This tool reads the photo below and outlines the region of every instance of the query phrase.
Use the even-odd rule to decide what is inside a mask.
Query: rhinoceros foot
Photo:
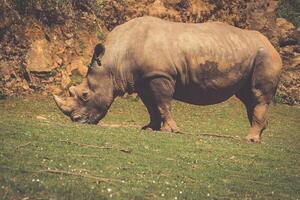
[[[168,123],[164,123],[162,127],[161,126],[161,131],[170,132],[176,132],[174,133],[179,132],[179,128],[177,126],[175,122],[170,122]]]
[[[144,126],[143,128],[142,126],[142,130],[157,131],[161,130],[160,129],[160,125],[156,124],[149,123],[149,124]]]
[[[259,135],[253,134],[248,134],[246,137],[246,141],[249,143],[261,143],[261,137]]]

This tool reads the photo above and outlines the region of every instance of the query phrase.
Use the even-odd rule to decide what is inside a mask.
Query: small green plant
[[[96,35],[97,33],[97,38],[100,40],[104,40],[106,38],[106,34],[102,31],[97,31]]]
[[[278,90],[277,91],[274,97],[273,96],[273,101],[276,103],[286,104],[291,105],[295,105],[296,102],[295,99],[285,93],[285,92]]]
[[[4,92],[0,90],[0,100],[5,99],[6,96],[5,96]]]
[[[71,78],[72,84],[77,85],[81,83],[83,79],[82,75],[77,71],[79,70],[73,70],[71,76]]]
[[[79,45],[79,47],[82,54],[86,48],[85,44],[81,41]]]
[[[285,18],[291,22],[296,26],[299,27],[300,25],[300,0],[280,0],[279,3],[277,12],[279,17],[281,17]]]

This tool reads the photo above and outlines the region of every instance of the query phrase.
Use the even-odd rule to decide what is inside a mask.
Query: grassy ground
[[[142,131],[138,128],[148,121],[146,111],[141,102],[128,99],[118,99],[103,122],[103,127],[91,125],[84,125],[73,123],[59,112],[51,98],[35,97],[9,99],[0,101],[0,198],[5,199],[155,199],[300,199],[300,108],[283,105],[272,106],[270,111],[269,124],[269,129],[265,131],[263,139],[264,143],[259,145],[248,144],[242,140],[246,134],[248,127],[243,106],[235,100],[213,106],[200,107],[175,102],[173,110],[178,125],[185,134],[156,133],[147,131]],[[208,136],[202,133],[221,135],[225,137]]]

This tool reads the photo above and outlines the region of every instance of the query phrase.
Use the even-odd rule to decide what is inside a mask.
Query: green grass
[[[244,140],[234,139],[245,137],[248,127],[243,106],[234,99],[218,105],[202,107],[189,105],[177,102],[173,104],[174,115],[178,125],[185,134],[173,134],[145,131],[141,131],[139,127],[145,124],[148,120],[148,116],[142,102],[129,99],[117,99],[108,115],[102,123],[104,127],[92,125],[84,125],[73,123],[60,112],[49,97],[32,96],[34,97],[8,99],[0,101],[0,199],[20,199],[28,197],[30,199],[300,199],[300,108],[277,104],[270,109],[269,126],[263,137],[263,144],[247,144]],[[233,136],[233,138],[219,137],[208,137],[200,134],[205,133]],[[74,174],[53,174],[46,170],[58,170]],[[79,146],[75,143],[94,145],[94,146]],[[97,181],[95,177],[105,179],[105,182]],[[93,147],[109,147],[107,150]]]
[[[291,22],[297,27],[299,27],[300,25],[300,0],[279,0],[278,5],[277,13],[279,17],[281,17],[285,18]]]

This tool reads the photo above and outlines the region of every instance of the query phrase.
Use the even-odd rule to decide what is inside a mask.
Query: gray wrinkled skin
[[[137,92],[146,106],[150,116],[150,123],[142,128],[153,130],[160,130],[174,132],[179,131],[172,117],[171,110],[171,100],[174,99],[196,105],[206,105],[220,103],[235,95],[245,104],[251,128],[246,139],[251,142],[259,142],[263,131],[266,127],[266,116],[269,105],[277,87],[282,65],[281,58],[267,38],[258,32],[240,29],[218,22],[210,22],[199,24],[192,24],[168,22],[154,17],[140,17],[132,20],[115,28],[109,35],[104,45],[100,44],[96,46],[87,76],[81,85],[70,88],[70,96],[65,99],[54,97],[59,108],[74,121],[96,124],[106,113],[116,96],[120,96],[127,92],[130,93]]]

